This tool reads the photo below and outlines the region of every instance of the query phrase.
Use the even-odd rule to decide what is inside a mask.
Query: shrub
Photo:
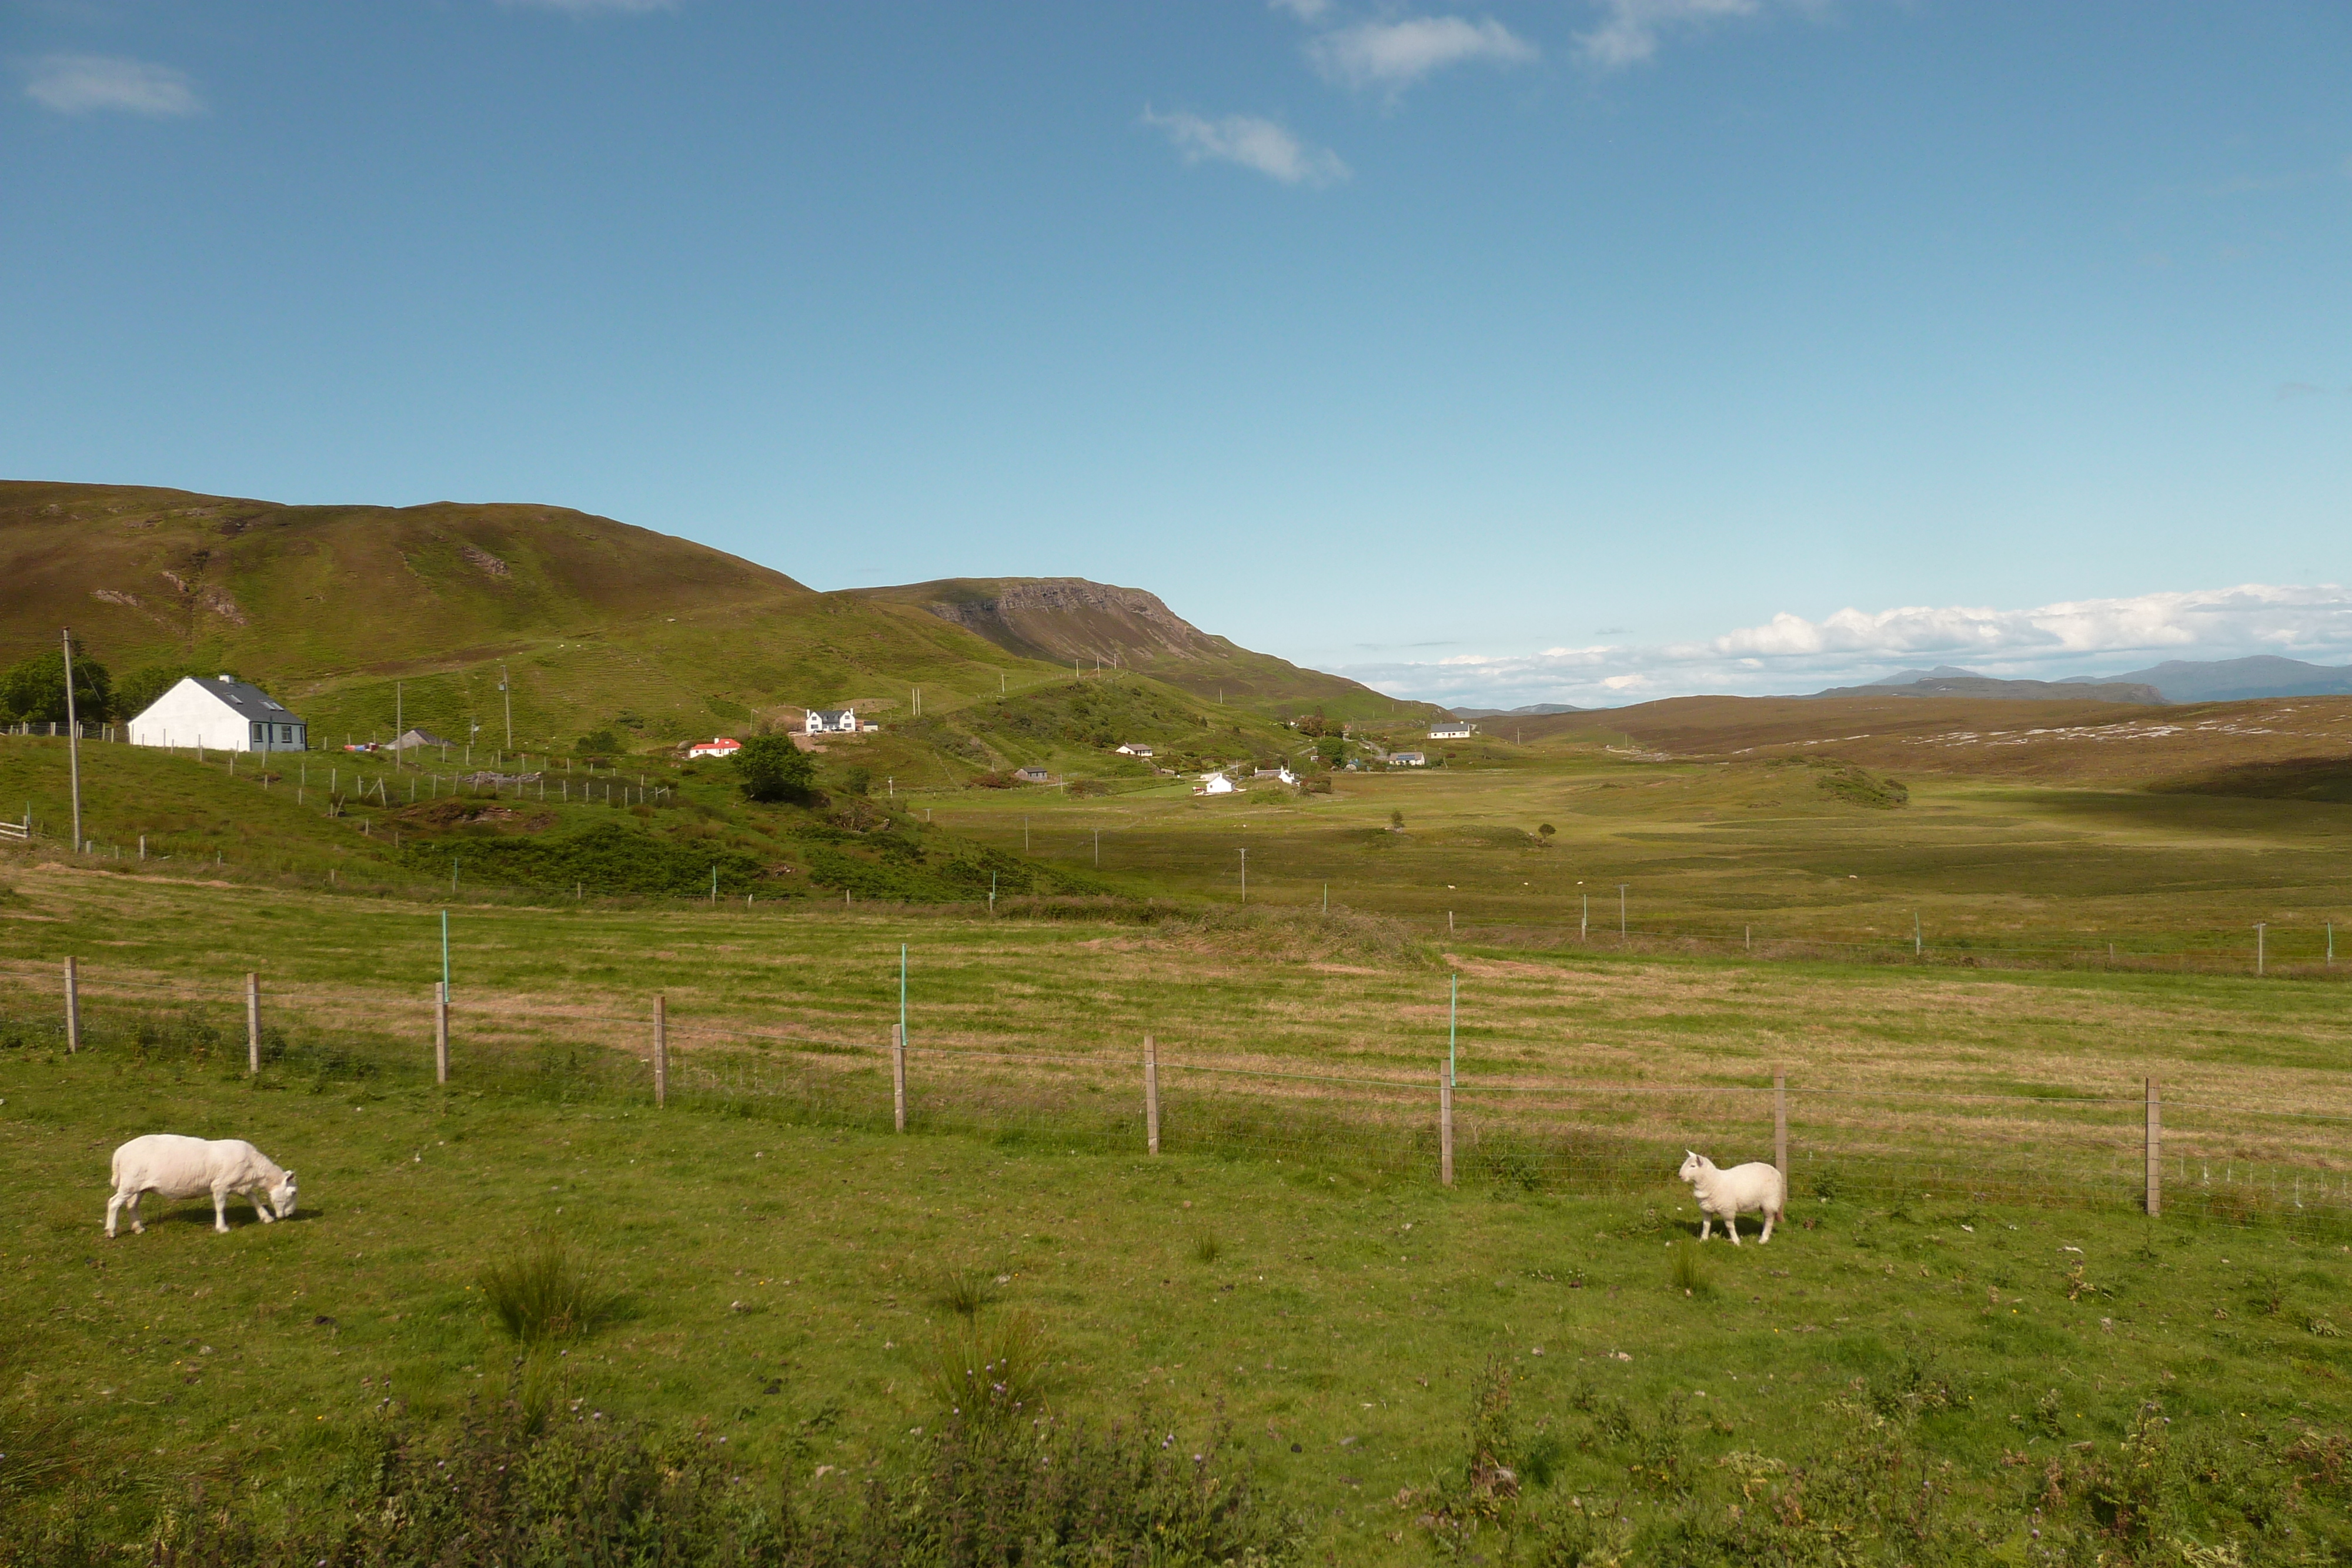
[[[493,1316],[505,1331],[526,1347],[585,1337],[611,1310],[613,1301],[587,1265],[574,1255],[565,1239],[550,1231],[527,1239],[509,1253],[484,1266],[477,1282]]]
[[[740,786],[748,800],[763,802],[807,802],[814,794],[814,763],[787,735],[756,736],[744,743],[733,758]]]

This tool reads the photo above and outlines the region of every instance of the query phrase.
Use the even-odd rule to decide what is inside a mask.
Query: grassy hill
[[[904,715],[919,685],[928,713],[1053,679],[1055,672],[918,609],[814,591],[782,574],[698,544],[575,511],[530,506],[297,507],[138,487],[15,482],[0,484],[0,660],[50,647],[61,625],[119,675],[144,666],[231,670],[268,685],[305,715],[319,743],[390,735],[396,716],[455,737],[508,746],[500,667],[511,673],[513,749],[563,749],[582,733],[606,726],[646,746],[781,717],[787,707],[849,704]]]
[[[1432,705],[1400,701],[1343,677],[1301,668],[1272,655],[1255,653],[1187,623],[1150,591],[1072,579],[951,579],[849,591],[866,600],[916,608],[971,631],[1017,656],[1087,668],[1097,665],[1139,673],[1223,706],[1284,716],[1317,710],[1334,719],[1391,719],[1423,716],[1439,711]]]
[[[932,584],[915,589],[822,594],[778,572],[689,541],[562,507],[445,503],[414,507],[299,507],[133,486],[0,482],[0,664],[47,648],[64,625],[120,679],[136,669],[235,673],[266,685],[304,715],[319,746],[390,737],[398,722],[495,749],[566,753],[588,732],[608,728],[636,751],[722,730],[797,720],[800,706],[854,705],[886,722],[865,755],[875,774],[949,785],[992,768],[1044,760],[1065,771],[1106,745],[1222,730],[1218,754],[1273,755],[1272,713],[1322,709],[1335,717],[1412,716],[1426,710],[1199,632],[1147,593],[1075,581]],[[1118,669],[1122,697],[1083,697],[1097,683],[1097,658]],[[985,698],[994,706],[950,726],[941,719]]]

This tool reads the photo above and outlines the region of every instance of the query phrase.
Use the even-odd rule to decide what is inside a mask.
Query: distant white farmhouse
[[[1425,765],[1425,755],[1418,751],[1390,752],[1386,759],[1391,766],[1422,767]]]
[[[698,742],[690,747],[688,753],[689,758],[730,758],[741,750],[741,743],[732,737],[719,737],[709,741]]]
[[[1032,765],[1016,769],[1013,776],[1024,782],[1037,783],[1050,782],[1051,777],[1049,771],[1042,767]]]
[[[1236,787],[1233,779],[1219,771],[1202,775],[1202,785],[1194,793],[1203,795],[1222,795],[1234,793]]]
[[[855,710],[845,708],[838,710],[807,709],[804,732],[811,735],[860,733],[860,726]]]
[[[1434,740],[1443,739],[1467,739],[1475,733],[1475,727],[1467,721],[1445,720],[1433,723],[1428,733],[1428,738]]]
[[[1255,769],[1253,774],[1254,779],[1274,779],[1284,784],[1297,784],[1297,778],[1286,763],[1272,770],[1263,769]]]
[[[1141,758],[1151,758],[1155,754],[1151,746],[1136,743],[1125,743],[1116,748],[1117,754],[1126,755]]]
[[[202,746],[212,750],[255,752],[298,751],[308,749],[307,724],[256,686],[224,674],[213,680],[184,677],[128,724],[131,744],[173,747]]]

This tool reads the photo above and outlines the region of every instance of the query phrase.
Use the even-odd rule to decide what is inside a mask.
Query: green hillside
[[[919,685],[929,711],[1052,678],[1052,672],[916,610],[812,591],[784,575],[686,540],[567,509],[525,506],[297,507],[138,487],[12,482],[0,485],[0,662],[52,646],[61,625],[119,676],[143,667],[234,672],[268,685],[310,719],[319,744],[391,735],[395,719],[505,748],[509,730],[499,670],[511,672],[513,748],[566,749],[580,734],[607,727],[646,746],[782,718],[786,708],[848,704],[903,714]]]
[[[1076,765],[1108,721],[1067,694],[1103,676],[1150,687],[1160,711],[1128,740],[1244,727],[1249,755],[1273,755],[1267,715],[1322,709],[1333,717],[1394,717],[1421,708],[1198,632],[1140,591],[1063,583],[1060,612],[1016,603],[1017,634],[998,617],[944,618],[914,590],[819,593],[782,574],[692,542],[563,507],[444,503],[413,507],[299,507],[134,486],[0,482],[0,665],[53,647],[60,626],[116,676],[231,671],[266,685],[309,719],[318,746],[391,737],[401,724],[500,750],[567,752],[599,729],[637,752],[724,730],[796,723],[802,707],[853,705],[885,720],[885,734],[865,742],[876,774],[952,785],[982,769],[1041,760]],[[999,708],[942,728],[941,720],[971,704],[1060,691],[1034,714]]]

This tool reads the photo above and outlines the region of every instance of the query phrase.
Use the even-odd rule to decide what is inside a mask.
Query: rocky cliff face
[[[1015,653],[1057,661],[1102,659],[1106,664],[1145,667],[1162,657],[1190,658],[1218,655],[1230,650],[1176,615],[1151,592],[1075,579],[1039,579],[987,585],[992,591],[943,592],[922,601],[925,609]]]

